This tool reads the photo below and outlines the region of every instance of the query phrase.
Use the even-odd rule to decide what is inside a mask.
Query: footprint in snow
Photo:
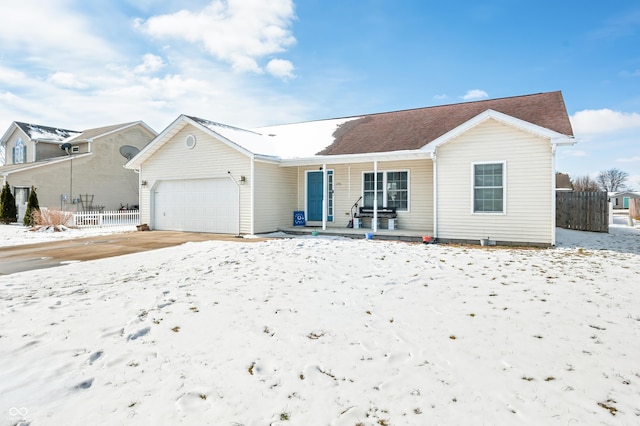
[[[135,340],[148,334],[151,328],[147,327],[137,331],[137,332],[128,336],[127,340]]]
[[[91,355],[89,359],[89,363],[92,364],[97,360],[102,357],[102,355],[105,353],[101,350],[96,352],[95,352]]]
[[[92,385],[94,380],[95,379],[91,378],[80,383],[73,388],[76,390],[80,390],[89,389]]]

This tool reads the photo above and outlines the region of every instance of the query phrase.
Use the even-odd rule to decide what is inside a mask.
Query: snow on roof
[[[188,117],[203,126],[252,153],[262,155],[276,157],[283,159],[312,157],[320,151],[333,143],[335,131],[345,122],[359,118],[355,117],[306,122],[257,128],[249,130],[240,128],[195,117]]]
[[[69,138],[80,134],[81,132],[65,129],[50,127],[27,123],[16,122],[17,125],[28,135],[31,140],[35,140],[53,142],[61,142]]]
[[[219,135],[231,142],[252,153],[266,155],[273,155],[268,144],[269,140],[260,134],[252,131],[224,124],[191,116],[189,118]]]
[[[347,122],[361,118],[362,117],[350,117],[346,118],[340,118],[280,125],[257,128],[252,130],[269,138],[271,142],[272,153],[284,159],[291,158],[303,158],[315,156],[321,151],[332,144],[335,139],[335,133],[341,125]]]

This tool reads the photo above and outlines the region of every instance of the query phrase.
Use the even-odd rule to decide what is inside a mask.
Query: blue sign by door
[[[294,211],[293,222],[294,220],[294,226],[305,226],[306,224],[305,215],[304,211]]]

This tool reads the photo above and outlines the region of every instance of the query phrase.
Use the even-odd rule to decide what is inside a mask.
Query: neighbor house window
[[[16,164],[26,163],[27,159],[27,150],[22,139],[20,138],[16,141],[16,145],[13,149],[13,163]]]
[[[473,211],[479,213],[504,213],[505,201],[505,193],[504,189],[505,175],[505,163],[483,163],[483,164],[473,164]]]
[[[13,193],[16,204],[17,205],[26,205],[28,202],[29,195],[30,191],[30,188],[26,187],[14,187]]]
[[[374,173],[370,172],[364,173],[363,180],[363,207],[373,207],[375,193],[377,192],[378,207],[396,207],[396,211],[407,211],[409,207],[408,202],[409,198],[408,171],[387,171],[387,172],[377,172],[377,186],[374,190]]]

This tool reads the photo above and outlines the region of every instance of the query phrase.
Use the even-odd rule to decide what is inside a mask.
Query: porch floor
[[[335,236],[339,236],[351,238],[365,238],[367,233],[373,233],[373,239],[386,240],[406,241],[411,242],[423,242],[422,236],[431,235],[429,231],[416,231],[397,229],[395,230],[381,229],[374,233],[371,228],[364,228],[328,227],[323,231],[321,226],[308,226],[300,226],[282,227],[278,230],[287,234],[300,235],[311,235],[312,231],[317,231],[318,235]]]

